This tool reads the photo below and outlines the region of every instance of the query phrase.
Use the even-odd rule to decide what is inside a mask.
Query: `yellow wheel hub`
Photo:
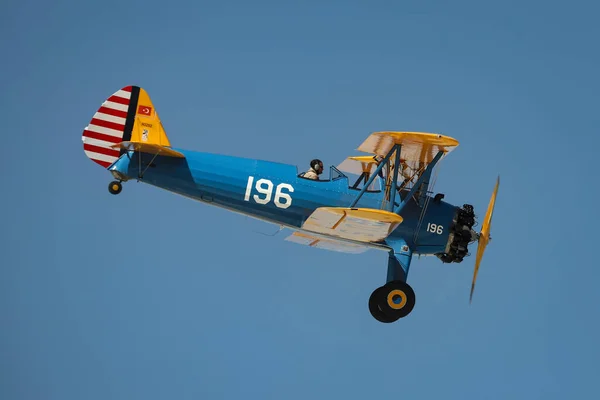
[[[113,190],[116,191],[119,189],[119,186],[115,184],[115,185],[112,186]]]
[[[397,310],[401,309],[406,305],[407,301],[407,296],[405,292],[401,290],[397,289],[396,289],[389,292],[387,298],[387,303],[390,308]],[[401,300],[398,304],[393,300],[396,296],[400,296]]]

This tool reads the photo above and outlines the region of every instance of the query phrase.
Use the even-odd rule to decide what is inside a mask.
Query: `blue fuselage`
[[[273,162],[216,154],[175,149],[184,154],[186,158],[156,157],[149,167],[152,155],[142,153],[141,166],[143,173],[143,182],[177,193],[196,200],[293,228],[300,228],[305,220],[319,207],[348,207],[359,193],[359,189],[351,189],[346,175],[326,181],[314,181],[299,177],[296,166]],[[403,237],[416,254],[434,254],[443,252],[448,242],[448,236],[457,207],[442,201],[430,201],[423,217],[422,208],[411,198],[402,211],[403,222],[392,233],[390,238]],[[111,168],[128,179],[135,179],[139,176],[140,153],[124,154]],[[355,208],[381,208],[384,196],[384,191],[366,191]],[[396,202],[402,201],[397,195]]]

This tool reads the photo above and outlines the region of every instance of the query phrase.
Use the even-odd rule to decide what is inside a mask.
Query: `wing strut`
[[[427,191],[429,186],[429,179],[431,175],[433,169],[444,153],[443,151],[439,151],[434,158],[428,165],[425,171],[421,175],[415,183],[408,194],[395,211],[396,214],[400,214],[403,209],[408,203],[412,197],[418,189],[424,186],[424,190],[420,190],[419,199],[419,204],[421,204],[421,200],[427,195]]]
[[[385,157],[379,164],[375,171],[371,175],[357,196],[350,205],[349,208],[353,208],[357,203],[363,195],[367,189],[372,183],[374,179],[375,179],[386,164],[388,163],[389,159],[393,153],[400,145],[394,145],[390,150]]]
[[[385,155],[349,207],[354,208],[374,180],[381,172],[384,167],[388,166],[384,201],[389,201],[387,205],[382,204],[382,209],[399,214],[404,208],[410,199],[417,194],[417,202],[420,208],[424,208],[428,193],[432,171],[442,157],[459,144],[455,139],[443,135],[412,132],[378,132],[371,135],[357,150],[372,153],[379,157]],[[406,177],[410,183],[417,176],[417,181],[412,186],[408,194],[396,209],[395,197],[400,192],[405,193],[404,189],[408,190],[407,180],[398,191],[398,178],[400,169],[406,167],[416,172],[411,178]],[[391,163],[391,157],[395,152],[393,177],[390,183]],[[377,163],[375,157],[367,157],[374,159]]]
[[[397,193],[397,185],[398,173],[402,166],[400,165],[401,145],[396,145],[395,148],[397,148],[395,154],[394,169],[392,183],[392,188],[390,193],[389,210],[391,212],[393,212],[395,203],[395,197]]]

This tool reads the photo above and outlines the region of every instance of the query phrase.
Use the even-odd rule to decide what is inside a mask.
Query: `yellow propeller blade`
[[[500,177],[498,176],[496,184],[488,206],[488,208],[482,226],[478,242],[474,272],[471,289],[470,296],[470,304],[472,300],[476,280],[481,260],[483,256],[485,249],[489,242],[490,238],[490,230],[492,217],[499,186],[500,181]]]

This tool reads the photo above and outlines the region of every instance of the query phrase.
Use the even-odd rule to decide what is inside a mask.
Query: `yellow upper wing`
[[[432,161],[438,152],[441,151],[447,154],[460,144],[456,139],[441,134],[414,132],[401,132],[385,131],[372,133],[357,149],[362,152],[370,153],[385,157],[395,144],[401,144],[401,159],[405,162],[413,163],[414,162],[427,164]]]
[[[373,154],[369,156],[352,156],[348,157],[341,163],[337,167],[337,169],[343,172],[347,172],[353,174],[360,175],[365,172],[372,173],[377,167],[378,163]]]

